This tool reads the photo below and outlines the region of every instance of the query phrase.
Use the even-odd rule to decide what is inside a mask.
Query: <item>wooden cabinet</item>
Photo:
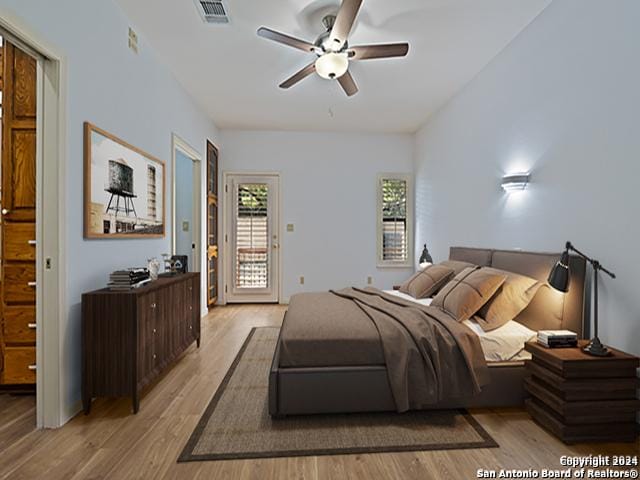
[[[218,150],[211,142],[207,141],[207,304],[210,309],[215,304],[218,298],[218,260],[219,256],[218,251],[218,213],[219,209],[218,190],[218,181],[219,157]]]
[[[0,281],[2,293],[0,331],[0,385],[22,388],[35,388],[36,296],[36,270],[35,266],[36,246],[36,111],[36,60],[5,40],[2,49],[2,191],[1,199],[2,227],[2,277]]]
[[[567,443],[588,442],[633,442],[637,435],[636,415],[640,407],[636,392],[640,385],[636,372],[640,362],[637,357],[613,349],[609,357],[593,357],[581,351],[588,341],[580,341],[580,348],[562,348],[550,349],[535,343],[527,343],[524,348],[532,354],[532,360],[526,362],[528,377],[525,381],[525,387],[531,398],[526,401],[527,410],[536,421]]]
[[[179,276],[161,278],[149,285],[129,292],[118,292],[104,289],[82,295],[82,347],[83,363],[82,386],[83,402],[85,413],[89,413],[92,398],[103,396],[131,396],[134,414],[139,410],[139,394],[142,388],[154,380],[194,342],[200,343],[200,297],[199,293],[200,273],[188,273]]]

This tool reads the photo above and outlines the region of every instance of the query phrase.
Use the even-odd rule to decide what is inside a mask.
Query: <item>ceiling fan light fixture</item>
[[[344,53],[327,52],[322,55],[316,60],[315,65],[316,72],[323,78],[328,79],[336,79],[341,77],[347,72],[349,64],[348,55]]]

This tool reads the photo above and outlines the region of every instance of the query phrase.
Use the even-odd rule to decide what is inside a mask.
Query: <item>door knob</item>
[[[3,208],[1,212],[2,212],[2,215],[7,215],[9,212],[9,210],[5,208]]]

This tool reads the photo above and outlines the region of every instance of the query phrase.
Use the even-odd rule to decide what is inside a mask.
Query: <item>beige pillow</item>
[[[506,275],[506,280],[491,298],[477,313],[475,319],[484,331],[490,331],[498,328],[512,320],[523,310],[528,306],[543,283],[532,278],[515,273],[487,267],[484,270],[497,275]]]
[[[454,275],[458,275],[460,273],[465,269],[471,267],[477,266],[468,262],[463,261],[451,260],[446,260],[438,264],[450,268],[454,271]]]
[[[431,305],[439,308],[458,321],[468,320],[487,302],[504,282],[507,276],[501,274],[497,274],[480,267],[470,267],[465,269],[460,273],[443,288],[432,301]]]
[[[438,292],[454,275],[454,271],[450,268],[440,265],[431,265],[422,270],[417,272],[399,287],[400,292],[407,294],[417,299],[427,298],[432,296]]]

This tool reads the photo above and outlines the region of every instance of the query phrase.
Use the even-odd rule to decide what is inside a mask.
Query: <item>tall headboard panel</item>
[[[578,256],[570,256],[570,267],[571,275],[569,292],[565,294],[555,291],[546,283],[550,270],[560,258],[561,254],[503,250],[456,247],[450,247],[450,260],[459,260],[521,274],[545,282],[527,308],[518,315],[515,320],[534,330],[553,329],[568,329],[577,333],[580,339],[584,337],[584,294],[586,271],[586,261]]]

